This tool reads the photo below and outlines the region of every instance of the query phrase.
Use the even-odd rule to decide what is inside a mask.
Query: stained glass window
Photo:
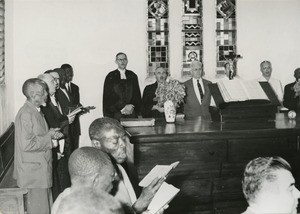
[[[168,68],[169,61],[168,52],[168,32],[169,34],[168,25],[168,0],[148,0],[148,27],[147,31],[148,35],[148,77],[153,76],[156,68],[159,67],[163,67]]]
[[[190,76],[190,63],[195,60],[203,61],[202,60],[203,53],[202,36],[203,25],[202,18],[202,0],[183,0],[183,15],[182,20],[183,50],[183,63],[182,76]]]
[[[235,6],[236,0],[216,0],[216,35],[217,57],[217,68],[216,70],[217,74],[224,74],[224,65],[228,59],[234,60],[234,67],[236,67],[236,62],[233,58],[237,57],[236,42],[236,19]]]

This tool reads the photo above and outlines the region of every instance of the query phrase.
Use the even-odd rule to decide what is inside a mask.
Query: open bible
[[[247,81],[243,81],[238,79],[234,79],[232,80],[222,80],[218,82],[217,83],[218,86],[222,96],[225,102],[234,102],[238,101],[255,100],[269,100],[268,96],[266,94],[262,88],[258,81],[254,80]]]
[[[153,214],[160,210],[161,209],[171,201],[177,194],[180,190],[172,185],[165,182],[160,186],[160,187],[151,201],[148,207],[148,211]],[[139,186],[144,187],[148,186],[155,178],[160,177],[165,177],[169,174],[172,169],[176,168],[179,163],[179,161],[178,161],[168,165],[156,165],[142,180],[139,184]]]
[[[179,161],[178,161],[168,165],[156,165],[144,178],[140,181],[139,186],[144,187],[148,186],[156,177],[166,177],[172,169],[176,168],[179,163]]]

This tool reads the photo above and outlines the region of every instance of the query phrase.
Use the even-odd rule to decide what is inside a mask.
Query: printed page
[[[243,87],[242,86],[241,80],[237,79],[232,79],[234,80],[222,80],[217,83],[221,92],[222,96],[225,95],[223,98],[225,102],[244,101],[249,99]]]
[[[160,176],[161,177],[166,177],[171,170],[172,169],[176,167],[179,163],[178,161],[176,162],[175,162],[170,165],[156,165],[144,178],[140,181],[139,186],[144,187],[148,186],[154,179]]]
[[[246,92],[249,99],[252,100],[269,100],[269,99],[263,90],[261,86],[258,81],[254,80],[249,80],[251,81],[243,81],[242,87],[243,86]]]
[[[165,182],[164,182],[159,189],[153,198],[148,207],[148,211],[153,214],[154,214],[159,210],[169,203],[177,194],[180,190],[172,185]]]

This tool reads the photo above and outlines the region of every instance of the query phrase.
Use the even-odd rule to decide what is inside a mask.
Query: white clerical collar
[[[120,75],[121,79],[126,79],[126,77],[125,73],[126,69],[119,69],[118,67],[119,72],[120,70]]]

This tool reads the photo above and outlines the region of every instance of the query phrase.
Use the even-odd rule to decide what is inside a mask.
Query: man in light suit
[[[242,187],[244,195],[249,205],[247,209],[243,214],[257,214],[268,213],[273,214],[277,213],[284,214],[296,214],[297,212],[298,199],[300,198],[300,192],[295,186],[295,180],[293,176],[291,167],[289,163],[281,157],[276,156],[274,157],[259,157],[250,161],[245,168],[242,183]]]
[[[18,112],[15,121],[15,130],[14,177],[17,181],[18,188],[28,188],[28,213],[33,214],[49,214],[52,203],[51,189],[52,183],[52,148],[58,146],[55,140],[62,138],[63,134],[56,129],[51,129],[49,130],[46,122],[40,110],[40,106],[45,105],[47,100],[47,85],[41,79],[33,78],[25,81],[22,88],[23,93],[27,99],[25,103]]]
[[[137,117],[140,113],[141,99],[141,95],[137,75],[132,71],[126,69],[128,61],[126,53],[121,52],[116,55],[116,59],[115,61],[118,66],[116,70],[112,71],[106,76],[104,84],[103,95],[103,116],[108,117],[114,118],[118,120],[121,118],[133,118]]]
[[[202,78],[204,74],[202,66],[202,63],[198,61],[193,61],[191,64],[191,72],[192,78],[188,80],[184,83],[186,90],[186,95],[184,103],[184,113],[187,119],[196,117],[200,116],[204,119],[210,120],[211,116],[210,118],[209,108],[211,101],[211,94],[208,85],[212,83],[211,82],[207,80]]]

